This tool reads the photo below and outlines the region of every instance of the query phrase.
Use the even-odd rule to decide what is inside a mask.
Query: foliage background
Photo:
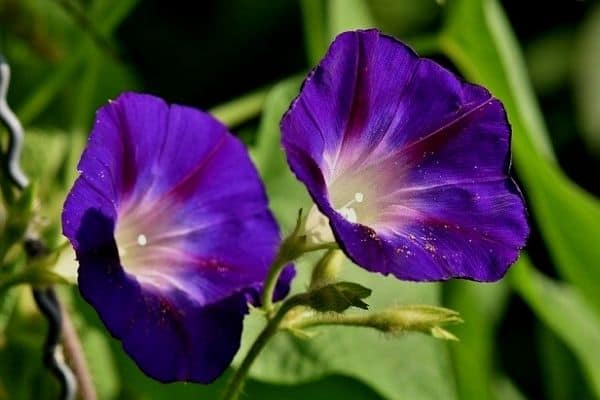
[[[459,281],[441,284],[408,284],[368,274],[347,265],[346,275],[374,289],[372,307],[406,303],[441,304],[461,311],[466,323],[452,330],[462,339],[459,343],[442,343],[424,336],[387,337],[358,329],[324,329],[310,342],[279,335],[255,364],[246,392],[247,399],[554,399],[600,399],[600,212],[598,175],[600,163],[600,2],[592,1],[529,2],[486,0],[333,0],[267,1],[237,0],[196,2],[145,0],[0,0],[0,51],[12,65],[13,76],[8,100],[26,127],[25,168],[38,187],[35,224],[49,244],[60,243],[59,209],[75,174],[75,166],[97,107],[126,89],[155,93],[170,101],[211,110],[246,141],[266,183],[273,208],[285,233],[291,229],[297,208],[307,204],[308,196],[287,170],[280,151],[278,121],[297,92],[302,76],[317,62],[336,33],[347,29],[375,26],[411,44],[419,52],[487,87],[505,103],[513,130],[514,170],[528,203],[533,232],[523,255],[504,280],[493,285]],[[229,373],[210,386],[183,384],[161,385],[143,376],[103,328],[94,311],[81,300],[75,286],[63,284],[60,293],[75,321],[101,399],[213,399],[221,392]],[[0,275],[0,399],[54,399],[58,388],[40,364],[45,327],[32,302],[28,286],[4,286]],[[242,354],[261,321],[250,315],[244,335]],[[59,271],[66,276],[74,276],[73,256],[68,254],[59,261]],[[1,241],[8,241],[7,211],[0,207]],[[0,267],[23,267],[24,260],[17,256]],[[301,264],[295,284],[301,289],[307,281]],[[6,148],[6,135],[2,132],[0,144]]]

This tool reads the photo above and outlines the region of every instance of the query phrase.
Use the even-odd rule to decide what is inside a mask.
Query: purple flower
[[[508,174],[510,166],[510,128],[502,104],[482,87],[464,82],[431,60],[420,58],[404,44],[375,30],[342,33],[337,37],[325,57],[306,79],[301,91],[282,120],[283,143],[291,169],[307,187],[316,205],[307,218],[305,229],[311,240],[325,242],[334,239],[352,260],[366,269],[408,280],[427,281],[463,278],[485,281],[499,280],[515,260],[528,235],[525,207],[519,190]]]
[[[219,376],[231,361],[239,346],[243,318],[247,310],[247,299],[255,297],[279,244],[278,228],[267,206],[265,191],[243,145],[227,131],[224,126],[208,114],[178,105],[169,106],[159,98],[132,93],[123,95],[100,109],[86,149],[79,163],[80,174],[66,201],[63,213],[63,231],[74,247],[79,261],[79,287],[82,295],[96,309],[106,326],[145,373],[163,382],[179,380],[207,383]],[[291,276],[289,270],[279,293],[285,292]]]

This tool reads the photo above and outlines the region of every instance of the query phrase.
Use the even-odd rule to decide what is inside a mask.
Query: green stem
[[[219,105],[211,109],[210,111],[216,118],[220,120],[229,127],[236,126],[254,117],[260,113],[269,91],[270,87],[262,88],[224,104]]]
[[[276,259],[271,266],[268,273],[267,277],[263,286],[262,301],[262,307],[265,312],[269,315],[273,312],[274,307],[272,302],[273,296],[278,279],[280,275],[287,263],[292,260],[287,260],[285,256],[282,255],[283,251],[280,251]]]
[[[290,323],[290,328],[300,329],[317,326],[328,325],[338,325],[375,328],[381,330],[381,327],[376,318],[373,314],[355,314],[325,313],[319,313],[311,311],[309,315],[303,315]]]
[[[237,400],[242,392],[244,384],[246,380],[251,366],[267,343],[277,332],[280,324],[287,313],[293,308],[302,302],[304,295],[297,295],[288,299],[279,309],[275,316],[270,320],[254,342],[230,381],[222,400]]]
[[[336,243],[306,244],[306,237],[298,234],[299,227],[288,237],[282,243],[275,261],[271,265],[267,277],[263,285],[262,300],[262,307],[268,318],[272,315],[274,310],[273,299],[274,292],[280,275],[287,264],[297,259],[301,255],[309,252],[327,249],[337,249]]]
[[[458,324],[463,322],[458,312],[441,307],[426,305],[407,305],[400,307],[391,307],[382,311],[367,313],[345,314],[330,312],[318,312],[311,310],[298,314],[295,318],[286,320],[283,327],[287,329],[302,329],[310,327],[326,325],[349,326],[373,328],[382,332],[392,333],[399,332],[421,332],[437,336],[433,333],[447,333],[441,329],[442,325]],[[448,333],[443,339],[455,338]]]

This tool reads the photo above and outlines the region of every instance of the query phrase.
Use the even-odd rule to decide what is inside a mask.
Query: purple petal
[[[159,98],[136,94],[124,94],[100,110],[86,149],[79,164],[80,175],[66,200],[63,213],[63,232],[73,244],[80,262],[79,277],[81,294],[94,306],[109,329],[145,372],[164,381],[178,380],[211,381],[230,362],[238,346],[247,295],[259,290],[279,244],[278,228],[268,208],[265,191],[243,145],[227,131],[223,125],[206,113],[178,105],[169,106]],[[294,271],[284,276],[277,295],[285,296]]]
[[[167,291],[141,285],[134,277],[126,273],[120,264],[117,246],[113,238],[114,222],[95,209],[89,209],[84,216],[81,224],[87,228],[79,231],[77,239],[81,245],[78,251],[79,267],[79,287],[83,296],[97,311],[105,324],[114,336],[122,341],[124,348],[146,374],[162,382],[189,381],[209,383],[221,374],[228,366],[239,347],[243,319],[247,309],[244,294],[236,294],[215,304],[201,307],[183,291],[177,290]]]
[[[420,58],[403,44],[374,30],[343,33],[335,40],[322,62],[305,81],[302,91],[282,120],[283,143],[291,168],[299,179],[304,182],[320,211],[328,217],[337,242],[355,262],[368,269],[410,280],[442,280],[456,277],[487,281],[499,279],[516,259],[528,235],[525,209],[520,193],[508,175],[510,164],[510,130],[502,104],[484,88],[461,81],[453,74],[430,60]]]

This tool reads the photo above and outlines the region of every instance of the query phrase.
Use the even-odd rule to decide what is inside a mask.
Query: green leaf
[[[562,172],[554,161],[547,134],[526,73],[522,57],[503,11],[495,0],[457,0],[450,3],[444,32],[440,41],[444,51],[458,66],[468,78],[484,85],[504,103],[513,131],[513,153],[517,171],[524,185],[530,208],[560,272],[593,300],[596,307],[600,313],[600,297],[596,294],[600,283],[600,268],[589,268],[600,260],[600,247],[596,242],[600,235],[600,204],[595,198],[571,182]]]
[[[253,399],[268,400],[304,400],[308,399],[313,400],[384,400],[374,390],[354,379],[341,376],[330,376],[316,381],[298,385],[283,385],[267,384],[251,380],[246,386],[244,391],[246,395],[241,398],[249,400]]]
[[[517,264],[512,268],[509,276],[512,284],[520,295],[534,311],[541,321],[559,337],[576,356],[582,366],[588,381],[596,396],[600,397],[600,360],[596,350],[600,348],[600,318],[588,301],[578,289],[570,285],[557,283],[546,277],[534,268],[527,257],[523,255]]]
[[[338,282],[323,286],[317,289],[308,292],[307,298],[304,304],[318,311],[323,312],[331,311],[340,313],[351,307],[357,307],[365,310],[368,309],[368,304],[361,300],[370,296],[373,291],[359,284],[351,282]]]
[[[453,327],[453,332],[461,339],[462,345],[451,346],[451,351],[459,398],[464,399],[493,399],[493,380],[496,373],[494,369],[495,362],[494,357],[496,349],[496,328],[502,316],[508,300],[508,285],[506,281],[502,281],[492,284],[484,284],[458,280],[450,282],[444,287],[446,294],[446,305],[453,309],[459,310],[466,323]]]

